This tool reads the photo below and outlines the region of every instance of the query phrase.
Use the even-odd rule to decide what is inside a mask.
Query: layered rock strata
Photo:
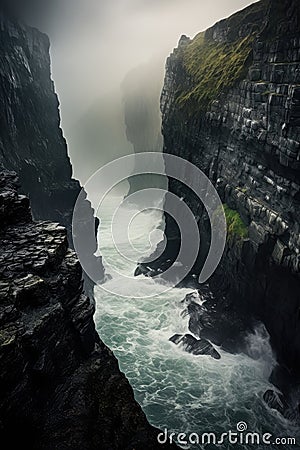
[[[68,248],[67,231],[61,225],[49,222],[33,222],[27,198],[16,193],[17,178],[15,173],[1,170],[0,177],[0,357],[1,364],[0,379],[0,434],[2,442],[9,442],[12,449],[20,446],[37,450],[88,449],[144,449],[163,448],[157,442],[158,431],[149,425],[139,405],[135,402],[132,389],[124,375],[120,372],[117,361],[110,350],[103,343],[96,332],[93,319],[94,303],[82,291],[82,271],[75,253]]]
[[[0,103],[1,107],[0,122],[0,160],[7,169],[16,171],[19,177],[22,192],[30,198],[33,217],[37,220],[49,220],[56,221],[67,228],[69,243],[72,248],[72,218],[74,206],[81,189],[80,183],[72,178],[72,168],[67,150],[67,145],[60,124],[59,102],[51,76],[51,64],[49,52],[50,44],[48,37],[35,29],[21,24],[2,10],[0,5]],[[104,271],[101,259],[93,256],[97,249],[97,242],[95,236],[91,236],[88,248],[84,249],[94,258],[94,264],[99,266],[100,278],[104,280]],[[84,213],[84,217],[87,222],[94,221],[94,213],[87,199]],[[93,284],[87,277],[86,290],[91,292]]]
[[[72,169],[60,124],[59,105],[50,74],[49,39],[36,30],[20,24],[0,11],[0,168],[0,432],[1,441],[13,448],[30,448],[34,450],[158,449],[157,435],[159,431],[150,426],[139,405],[135,402],[132,389],[124,375],[120,372],[117,360],[97,335],[93,318],[95,308],[94,301],[83,293],[82,269],[72,248],[71,223],[74,204],[81,188],[78,182],[72,179]],[[94,221],[92,206],[87,201],[82,207],[83,224]],[[96,251],[97,243],[93,234],[84,250],[91,256]],[[38,222],[33,221],[28,199],[25,193],[30,197],[33,216]],[[101,268],[101,260],[95,257],[94,262]],[[93,288],[90,282],[87,291]],[[21,194],[16,190],[19,184]],[[1,162],[8,170],[2,168]]]
[[[294,380],[300,376],[300,228],[300,145],[300,4],[296,1],[272,1],[262,0],[218,23],[192,40],[183,36],[167,62],[166,76],[161,101],[163,121],[164,151],[184,158],[198,166],[213,182],[224,204],[228,227],[227,245],[219,269],[209,281],[217,300],[226,297],[227,312],[239,310],[243,317],[254,317],[263,321],[271,337],[271,341],[282,369]],[[192,210],[198,222],[203,245],[186,284],[197,278],[207,254],[210,238],[210,224],[202,204],[187,187],[169,179],[169,190],[185,200]],[[170,265],[177,255],[180,241],[179,232],[172,220],[166,216],[166,234],[169,241],[166,253],[152,265],[154,274],[158,268]],[[273,379],[274,384],[283,384],[281,376]],[[145,266],[141,266],[137,272],[145,271]]]

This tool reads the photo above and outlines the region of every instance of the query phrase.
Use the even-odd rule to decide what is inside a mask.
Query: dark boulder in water
[[[211,292],[201,290],[198,294],[194,293],[187,294],[181,303],[186,307],[183,312],[183,316],[189,316],[189,322],[188,326],[191,333],[197,337],[206,339],[223,349],[224,351],[235,354],[245,351],[246,347],[245,336],[252,331],[254,325],[254,321],[241,315],[232,305],[228,300],[223,298],[216,300]]]
[[[213,346],[210,342],[204,339],[201,339],[196,341],[193,352],[196,355],[201,355],[206,354],[204,355],[209,355],[215,359],[219,359],[222,357],[221,356]]]
[[[177,345],[182,345],[185,351],[186,351],[197,356],[202,355],[208,355],[215,359],[219,359],[222,357],[208,340],[202,339],[197,340],[196,338],[189,334],[183,335],[176,334],[170,338],[170,341]]]
[[[268,390],[264,393],[263,398],[265,402],[270,408],[278,411],[282,413],[287,405],[286,404],[284,397],[282,394],[270,389],[271,390]]]
[[[291,421],[295,423],[299,423],[300,419],[299,409],[298,405],[293,406],[283,394],[274,390],[270,389],[265,392],[263,396],[264,401],[270,408],[279,412],[282,416]]]
[[[175,344],[178,345],[181,341],[183,336],[179,334],[176,334],[169,339],[169,340]]]

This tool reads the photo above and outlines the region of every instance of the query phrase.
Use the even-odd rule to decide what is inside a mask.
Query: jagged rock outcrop
[[[67,151],[67,147],[60,124],[59,103],[51,76],[51,67],[49,51],[50,44],[48,37],[37,30],[19,23],[13,18],[2,11],[0,6],[0,103],[1,107],[0,122],[0,160],[7,169],[14,170],[19,176],[22,192],[30,197],[33,216],[36,220],[51,220],[56,221],[67,228],[70,246],[72,247],[72,217],[74,205],[81,190],[80,183],[72,178],[72,168]],[[86,201],[85,217],[87,221],[94,220],[92,209],[90,203]],[[97,242],[95,237],[91,237],[89,248],[85,250],[93,255],[97,249]],[[104,273],[101,258],[95,256],[94,261],[101,269],[103,279]],[[86,288],[91,291],[92,283],[87,278]]]
[[[0,121],[0,161],[5,163],[6,168],[17,171],[20,180],[22,191],[30,196],[34,219],[50,219],[55,220],[69,228],[71,223],[72,208],[80,191],[80,186],[78,182],[72,179],[72,169],[67,152],[67,146],[60,127],[59,103],[50,74],[49,40],[47,36],[32,28],[20,25],[2,13],[0,17],[0,43],[1,47],[0,92],[1,112]]]
[[[183,335],[185,336],[176,334],[170,338],[170,341],[177,345],[179,345],[183,347],[185,351],[194,355],[198,356],[202,355],[210,356],[215,359],[220,359],[221,357],[217,350],[213,346],[208,340],[204,339],[197,339],[193,336],[189,334]]]
[[[236,353],[247,352],[247,335],[254,332],[257,324],[251,317],[241,315],[238,310],[226,296],[222,297],[216,297],[209,289],[201,287],[201,301],[197,301],[197,296],[195,299],[195,293],[186,295],[185,299],[181,302],[186,306],[182,312],[183,317],[188,317],[188,327],[194,336],[208,340],[219,346],[225,351],[231,353]]]
[[[226,208],[226,215],[230,222],[225,252],[221,264],[209,283],[218,298],[225,296],[246,317],[255,316],[264,322],[280,363],[296,376],[300,377],[300,228],[300,148],[299,144],[300,122],[300,5],[298,1],[274,1],[262,0],[222,21],[193,39],[182,37],[178,47],[168,59],[166,76],[161,102],[163,121],[164,151],[186,158],[200,168],[214,183]],[[169,180],[169,189],[185,200],[197,217],[203,245],[197,262],[191,273],[198,275],[206,255],[210,237],[210,225],[203,206],[190,190],[173,180]],[[164,256],[151,267],[157,268],[170,259],[175,260],[174,249],[179,247],[179,234],[173,222],[167,217],[166,233],[170,243]]]
[[[0,293],[0,435],[2,442],[9,442],[12,448],[24,447],[38,450],[87,449],[148,449],[163,448],[157,442],[158,431],[149,425],[141,409],[134,399],[133,392],[124,375],[120,372],[117,361],[111,352],[101,341],[96,332],[93,317],[95,303],[83,294],[81,268],[74,251],[68,249],[67,230],[58,224],[47,222],[32,222],[28,199],[16,191],[17,177],[15,173],[0,170]]]

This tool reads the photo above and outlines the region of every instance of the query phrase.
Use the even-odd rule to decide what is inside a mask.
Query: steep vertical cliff
[[[69,227],[71,222],[72,208],[80,189],[79,183],[72,179],[72,169],[67,152],[67,146],[60,127],[59,104],[50,75],[49,39],[35,29],[19,25],[1,13],[0,20],[0,43],[1,47],[0,92],[1,110],[0,161],[4,162],[7,168],[15,170],[19,176],[23,192],[30,195],[33,214],[36,219],[52,218]]]
[[[60,125],[58,102],[50,76],[49,39],[37,31],[19,24],[1,13],[0,22],[0,253],[0,439],[13,448],[28,448],[39,450],[153,449],[162,447],[156,442],[157,431],[149,425],[141,409],[134,399],[133,392],[124,375],[120,372],[117,361],[109,349],[103,344],[95,330],[94,316],[94,301],[84,294],[81,267],[74,251],[69,248],[68,238],[71,234],[71,218],[75,200],[81,189],[79,183],[72,179],[72,171]],[[93,212],[87,200],[85,215],[87,221],[93,220]],[[94,235],[85,251],[93,253],[97,247]],[[24,193],[29,195],[35,220],[43,219],[37,222],[33,221],[28,199]],[[51,219],[60,223],[49,222],[44,219]],[[95,264],[102,263],[95,257]]]
[[[67,227],[69,242],[72,247],[72,234],[71,229],[73,208],[77,197],[81,191],[81,187],[78,181],[72,179],[72,167],[68,156],[66,143],[60,125],[59,103],[51,76],[49,49],[50,44],[47,36],[32,28],[22,25],[12,18],[10,19],[0,10],[0,102],[1,106],[0,125],[0,162],[4,163],[6,168],[16,171],[19,177],[22,192],[30,197],[32,208],[33,217],[38,220],[54,220]],[[93,255],[97,248],[97,243],[95,237],[91,237],[88,252]],[[86,205],[86,221],[93,220],[93,210],[87,200]],[[101,258],[94,258],[94,262],[101,268],[102,278],[104,275]],[[93,283],[87,282],[87,290]]]
[[[183,35],[178,47],[168,59],[166,75],[161,104],[163,119],[164,151],[186,158],[200,168],[214,182],[224,204],[228,223],[228,233],[226,249],[220,266],[209,283],[219,299],[226,296],[231,305],[228,310],[239,308],[246,317],[256,317],[264,322],[269,332],[278,359],[290,374],[300,376],[300,256],[299,212],[300,196],[300,149],[299,145],[300,123],[300,5],[298,1],[272,1],[262,0],[218,23],[192,40]],[[200,201],[187,189],[170,179],[169,190],[184,198],[197,218],[204,245],[192,273],[199,274],[210,238],[210,226]],[[162,259],[155,263],[156,267],[170,257],[180,239],[177,228],[168,219],[166,232],[171,243]]]

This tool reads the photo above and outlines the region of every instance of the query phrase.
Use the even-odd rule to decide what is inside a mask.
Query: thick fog
[[[69,145],[69,150],[73,163],[75,175],[83,181],[100,165],[118,156],[133,152],[135,129],[128,130],[125,124],[134,122],[134,117],[125,119],[123,110],[134,110],[134,95],[138,106],[144,113],[145,120],[141,119],[140,132],[144,136],[136,136],[138,143],[149,138],[149,128],[154,122],[153,141],[157,139],[158,120],[153,119],[153,114],[158,114],[159,95],[163,81],[165,60],[177,43],[182,34],[192,36],[223,18],[254,2],[247,0],[76,0],[9,0],[10,6],[18,7],[24,17],[49,34],[51,39],[52,69],[57,91],[61,100],[62,123]],[[134,74],[134,78],[130,84],[130,74]],[[139,67],[142,80],[138,80]],[[152,117],[150,122],[146,123],[148,116]],[[131,86],[128,93],[125,86]],[[136,89],[131,88],[136,83]]]

